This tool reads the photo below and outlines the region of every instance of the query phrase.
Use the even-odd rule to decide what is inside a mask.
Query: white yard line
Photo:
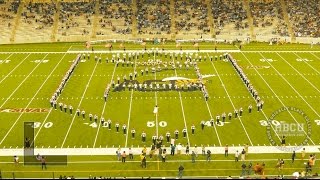
[[[315,56],[314,52],[310,52],[310,54],[311,54],[316,58],[319,60],[320,60],[320,59],[316,54]],[[319,72],[319,74],[320,74],[320,73]]]
[[[49,75],[42,84],[34,95],[29,102],[25,108],[25,109],[29,107],[29,106],[32,102],[33,100],[37,95],[43,87],[52,74],[61,62],[63,58],[61,58],[61,59],[56,65]],[[3,142],[7,137],[12,130],[15,126],[24,113],[24,110],[19,116],[11,127],[7,132],[6,134],[1,141],[0,144],[4,143]],[[42,59],[43,61],[47,56],[48,54]],[[40,65],[41,64],[41,60],[38,65],[36,67]],[[31,74],[33,72],[32,70]],[[27,75],[26,79],[28,77]]]
[[[128,116],[127,127],[126,138],[125,143],[125,147],[127,147],[129,132],[131,116],[132,104],[133,94],[134,90],[132,87],[130,98],[130,102]],[[136,67],[137,53],[136,56],[135,61],[134,65],[135,63],[134,68],[134,72],[136,71]],[[135,79],[134,75],[133,74],[133,79]]]
[[[265,83],[275,96],[284,107],[286,107],[284,103],[282,101],[270,86],[263,77],[258,71],[255,67],[254,69],[260,77]],[[250,64],[252,67],[253,65],[249,59],[242,53],[242,54],[245,58]],[[290,111],[288,111],[288,112],[294,120],[298,123],[296,119],[294,117]],[[313,144],[314,146],[315,144],[312,139],[308,136],[308,138]],[[304,132],[306,135],[305,131]]]
[[[320,72],[308,63],[309,62],[304,61],[302,61],[315,71],[319,74],[320,74]],[[295,52],[293,52],[297,57],[301,58],[301,56],[300,56]],[[316,57],[318,56],[316,56],[312,53],[310,54],[314,55]]]
[[[217,136],[218,141],[220,146],[222,146],[222,145],[218,132],[216,128],[216,124],[214,123],[213,122],[214,126],[213,125],[215,132]],[[212,120],[213,119],[215,118],[213,117],[209,106],[207,101],[204,99],[208,110],[209,114]],[[210,57],[208,52],[207,55],[209,57]]]
[[[38,135],[42,129],[42,128],[45,124],[47,120],[53,109],[54,108],[50,108],[50,109],[47,115],[44,120],[41,124],[41,126],[40,126],[38,131],[37,132],[34,137],[34,139],[32,143],[34,143],[34,142],[36,139]],[[60,63],[64,58],[67,54],[66,52],[65,54],[60,60],[57,65],[60,64]],[[52,74],[52,73],[47,77],[49,78]],[[57,66],[53,69],[55,70],[57,67]],[[58,96],[57,99],[58,100],[60,96]]]
[[[312,84],[314,83],[312,83],[307,79],[306,79],[304,75],[303,75],[294,67],[284,58],[278,53],[276,54],[282,59],[293,69],[304,79],[316,90],[320,93],[320,90],[316,87]],[[297,56],[300,58],[302,57]]]
[[[229,99],[235,111],[235,109],[237,109],[234,104],[230,97],[230,96],[220,76],[214,64],[211,61],[211,64],[215,71],[217,75],[217,76],[219,79],[227,95],[227,96]],[[250,137],[249,136],[247,131],[243,124],[240,116],[238,116],[239,120],[239,121],[241,124],[248,139],[251,145],[252,147],[253,145],[253,144]]]
[[[97,61],[93,70],[90,77],[85,89],[83,93],[76,109],[78,109],[80,106],[84,98],[86,92],[92,79],[94,73],[97,66],[99,62],[100,61]],[[64,145],[68,136],[74,121],[76,116],[76,113],[74,113],[72,121],[65,136],[65,137],[61,146],[62,149]],[[101,57],[101,54],[100,55]]]
[[[179,96],[181,107],[182,113],[184,121],[184,125],[186,129],[187,133],[186,132],[188,143],[191,147],[189,136],[189,135],[188,131],[189,133],[188,129],[189,129],[187,125],[185,116],[183,103],[182,101],[181,92],[179,91],[178,90]],[[175,76],[177,76],[177,72],[175,68]],[[174,60],[174,56],[173,59],[173,63],[175,63]]]
[[[218,141],[220,146],[222,146],[222,144],[218,133],[216,127],[215,123],[212,123],[215,125],[213,126],[217,136]],[[207,101],[205,101],[208,111],[210,115],[211,119],[215,119],[213,117],[210,109]]]
[[[12,72],[22,64],[30,55],[29,53],[19,64],[15,66],[15,68],[10,71],[0,82],[0,85],[11,73],[12,75]],[[4,60],[8,60],[13,54],[11,54]]]
[[[159,137],[159,133],[158,128],[159,124],[158,126],[158,114],[159,112],[155,114],[156,118],[156,133],[157,139]],[[155,104],[158,105],[157,96],[157,90],[155,90]],[[156,70],[154,74],[155,74],[155,79],[156,81],[157,74]],[[154,55],[154,62],[155,60],[155,53]]]
[[[93,146],[93,148],[95,148],[97,139],[98,137],[99,132],[101,124],[101,121],[99,121],[98,126],[97,132],[95,138]],[[111,84],[114,77],[114,76],[116,69],[116,65],[115,63],[114,67],[111,79],[109,84]],[[100,118],[101,117],[102,117],[105,111],[106,107],[107,101],[105,101],[101,114]]]
[[[47,53],[44,57],[33,69],[24,79],[15,89],[10,95],[4,102],[0,107],[0,110],[5,104],[12,96],[20,87],[28,78],[37,68],[41,63],[42,65],[42,60],[44,60],[48,55]]]
[[[67,52],[70,51],[73,46],[72,44],[67,51]]]

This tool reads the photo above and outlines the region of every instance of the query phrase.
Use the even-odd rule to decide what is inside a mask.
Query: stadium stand
[[[130,0],[123,0],[119,1],[113,0],[110,1],[100,0],[99,15],[99,21],[98,30],[95,35],[119,34],[131,34],[132,32],[132,17],[133,11],[131,7],[131,3],[132,4]]]
[[[170,11],[169,13],[170,7],[170,1],[166,0],[156,1],[158,0],[138,0],[137,3],[138,12],[137,13],[137,26],[138,34],[170,34],[171,20]]]
[[[0,26],[6,28],[2,28],[2,29],[0,32],[0,42],[3,43],[9,43],[10,41],[11,31],[14,25],[14,21],[16,17],[19,5],[19,1],[1,1],[0,4]]]
[[[215,28],[216,32],[217,35],[236,36],[240,36],[245,35],[246,37],[249,31],[248,28],[249,28],[247,16],[246,12],[243,7],[243,2],[235,0],[213,0],[211,1],[212,5],[212,10],[214,21]]]
[[[319,15],[320,15],[319,10],[319,1],[315,0],[285,0],[286,3],[288,7],[288,12],[290,16],[290,21],[292,22],[294,34],[297,37],[313,37],[317,38],[320,37],[320,31],[318,27],[320,26]]]
[[[18,0],[9,1],[0,0],[0,26],[5,27],[0,33],[1,44],[9,43],[40,42],[73,41],[112,39],[150,38],[154,37],[172,39],[193,39],[214,37],[218,39],[243,39],[250,38],[260,41],[269,41],[273,38],[281,38],[293,42],[297,37],[298,42],[310,42],[310,38],[316,38],[320,37],[319,22],[319,6],[317,0],[282,0],[278,1],[272,0],[202,0],[194,1],[172,0],[89,0],[82,1],[67,0],[26,0],[22,1]]]
[[[63,36],[78,36],[89,37],[91,33],[92,29],[92,25],[93,17],[94,13],[95,1],[90,1],[92,2],[61,2],[61,8],[59,18],[58,34],[57,38],[60,39],[64,39]]]
[[[208,11],[207,6],[204,1],[186,1],[176,0],[174,5],[176,18],[175,19],[175,25],[177,32],[177,34],[183,34],[185,35],[194,34],[198,35],[199,38],[201,34],[203,34],[208,33],[210,30],[208,24]]]
[[[44,39],[50,39],[50,37],[52,30],[54,15],[56,10],[56,6],[53,2],[35,3],[30,2],[24,4],[19,24],[19,27],[17,27],[16,36],[16,42],[24,42],[25,40],[29,40],[35,42],[42,42],[46,40]]]
[[[275,1],[266,0],[262,1],[250,1],[250,8],[253,18],[253,24],[255,28],[256,35],[259,36],[259,35],[266,36],[273,34],[273,35],[288,36],[289,36],[288,31],[288,29],[286,23],[284,22],[283,13],[281,6],[280,1]]]

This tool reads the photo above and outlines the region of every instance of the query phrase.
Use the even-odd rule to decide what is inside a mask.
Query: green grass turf
[[[231,53],[246,74],[265,102],[263,112],[256,112],[255,102],[238,75],[229,62],[219,61],[210,62],[208,56],[219,56],[223,53],[197,53],[203,57],[207,55],[207,61],[198,62],[201,74],[215,74],[207,84],[210,98],[206,104],[201,91],[185,92],[170,91],[164,92],[147,92],[131,91],[111,92],[106,104],[103,99],[103,93],[106,86],[111,80],[114,71],[114,79],[118,77],[122,78],[125,73],[129,79],[129,73],[135,70],[139,73],[137,80],[141,82],[152,79],[162,79],[166,77],[179,76],[190,78],[197,78],[193,68],[189,70],[182,69],[162,71],[155,74],[140,76],[141,65],[135,68],[118,66],[115,70],[114,64],[105,62],[107,56],[110,60],[113,54],[95,53],[102,58],[102,64],[95,62],[92,54],[90,60],[80,63],[64,89],[58,101],[74,106],[74,112],[78,106],[86,111],[87,116],[91,113],[111,119],[114,127],[115,122],[119,122],[121,128],[122,124],[126,124],[130,131],[133,127],[137,131],[136,138],[132,139],[130,134],[127,136],[116,132],[113,126],[111,132],[104,127],[94,128],[89,125],[93,122],[56,110],[52,110],[47,113],[0,113],[1,122],[0,131],[0,147],[23,147],[23,122],[32,121],[41,123],[39,128],[35,128],[36,146],[53,147],[116,147],[120,146],[135,147],[151,144],[151,136],[155,134],[164,135],[168,130],[173,137],[174,130],[178,129],[180,133],[177,143],[196,145],[222,146],[226,144],[238,146],[247,143],[254,146],[261,145],[271,145],[266,135],[266,127],[261,125],[274,111],[284,106],[292,106],[303,110],[309,116],[312,129],[311,139],[308,145],[319,145],[319,114],[320,83],[319,78],[320,52],[293,52],[298,50],[318,50],[318,46],[303,45],[291,44],[270,46],[264,43],[254,43],[243,46],[243,53]],[[22,53],[0,54],[0,60],[10,60],[10,62],[0,64],[0,85],[2,86],[0,96],[0,108],[50,108],[49,100],[77,54],[51,53],[40,53],[28,54],[22,52],[31,51],[51,51],[84,50],[83,43],[58,43],[56,44],[33,44],[9,45],[1,46],[1,51],[18,51]],[[162,176],[175,176],[178,163],[170,163],[170,165],[161,165],[160,169],[169,171],[163,172],[157,172],[157,165],[150,165],[150,169],[156,170],[148,175],[148,171],[132,171],[141,168],[129,165],[119,166],[114,163],[108,168],[97,165],[92,168],[98,171],[110,171],[101,175],[106,176],[118,176],[118,171],[114,172],[109,170],[133,169],[123,174],[127,176]],[[240,107],[244,108],[244,114],[240,119],[228,121],[222,126],[206,127],[202,132],[199,121],[210,119],[223,112],[232,112]],[[224,168],[229,169],[235,169],[230,174],[223,171],[196,171],[204,165],[194,166],[190,163],[186,163],[187,169],[194,169],[188,175],[192,176],[219,175],[239,175],[240,168],[231,164],[225,166],[219,164],[208,167],[208,169]],[[297,114],[284,113],[276,120],[303,123],[304,119]],[[67,166],[69,171],[86,170],[85,165],[81,164]],[[181,131],[185,125],[188,129],[188,138],[181,138]],[[159,115],[157,118],[151,113],[156,103],[159,107]],[[218,49],[238,49],[234,46],[218,44]],[[127,44],[126,49],[143,49],[141,45]],[[147,143],[142,143],[140,137],[142,131],[147,132]],[[268,156],[275,159],[277,155],[261,154],[254,158],[258,160]],[[4,170],[11,171],[18,170],[10,165],[2,164]],[[26,171],[39,170],[39,167],[18,167]],[[287,143],[294,144],[303,139],[288,138]],[[212,48],[210,43],[202,43],[199,48],[207,49]],[[177,49],[174,43],[168,43],[164,49]],[[196,135],[191,135],[190,127],[193,123],[196,127]],[[249,115],[246,110],[249,104],[253,105],[253,113]],[[194,49],[191,43],[183,45],[183,49]],[[95,50],[107,50],[101,45],[94,45]],[[140,58],[134,61],[145,61],[150,58],[145,54],[144,58]],[[87,177],[89,173],[76,173],[76,175]],[[167,61],[164,56],[150,57]],[[43,177],[53,177],[48,174],[36,173]],[[50,60],[40,64],[34,60]],[[292,52],[271,52],[271,51],[291,50]],[[293,169],[288,169],[284,174],[291,174]],[[148,44],[147,48],[162,46]],[[154,127],[147,127],[148,123],[155,123]],[[56,171],[65,169],[57,167],[51,170]],[[118,44],[114,44],[114,50],[119,49]],[[275,133],[273,138],[280,142]],[[276,171],[271,171],[267,174],[276,174]],[[27,174],[15,174],[20,177]],[[90,159],[89,155],[81,158]],[[44,124],[53,125],[48,127]]]

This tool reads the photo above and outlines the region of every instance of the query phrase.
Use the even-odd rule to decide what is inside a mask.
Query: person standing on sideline
[[[207,162],[210,162],[211,160],[211,152],[208,148],[207,153]]]
[[[228,144],[226,144],[225,149],[225,157],[228,157]]]
[[[248,143],[244,145],[244,148],[245,152],[247,158],[248,155],[248,151],[249,147]]]
[[[42,156],[41,161],[42,167],[42,171],[44,168],[47,169],[46,164],[46,160],[44,156]]]
[[[180,142],[177,146],[177,154],[180,155],[181,154],[182,146]]]
[[[119,147],[118,150],[116,152],[117,157],[118,161],[120,161],[121,151],[121,149]]]
[[[253,112],[252,111],[252,105],[250,104],[248,108],[249,113]]]
[[[196,155],[194,151],[193,150],[191,155],[192,161],[192,163],[195,163]]]
[[[201,145],[202,151],[202,155],[205,156],[206,155],[205,146],[203,145]]]
[[[122,154],[121,153],[122,158],[122,162],[125,163],[126,157],[126,152],[124,150]]]
[[[235,153],[235,162],[238,162],[239,158],[239,153],[238,149]]]
[[[245,161],[245,157],[246,151],[243,149],[241,153],[241,161]]]
[[[174,156],[175,152],[175,145],[171,144],[171,155]]]
[[[296,156],[296,154],[294,150],[291,157],[292,158],[292,162],[293,164]]]
[[[129,153],[128,151],[129,155],[129,159],[132,160],[133,158],[133,153],[131,148],[129,148]]]
[[[189,154],[190,147],[188,143],[187,142],[186,149],[186,155],[190,155]]]
[[[184,168],[181,164],[178,169],[178,178],[181,179],[183,174]]]
[[[303,150],[301,152],[301,159],[304,160],[305,154],[306,152],[304,147]]]

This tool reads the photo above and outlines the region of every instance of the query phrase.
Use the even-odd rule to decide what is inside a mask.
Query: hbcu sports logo
[[[0,109],[0,112],[3,113],[44,113],[49,112],[49,109],[45,108],[8,108],[4,109]]]
[[[173,87],[174,86],[176,85],[180,86],[184,85],[187,87],[188,83],[189,85],[191,84],[196,85],[198,88],[201,83],[204,84],[209,83],[212,81],[210,80],[205,80],[205,78],[211,77],[216,75],[203,75],[202,78],[202,80],[197,79],[193,79],[182,77],[171,77],[165,78],[161,80],[146,80],[142,82],[142,83],[137,80],[126,80],[120,83],[118,87],[113,89],[114,93],[116,91],[124,91],[125,89],[126,88],[122,86],[125,84],[126,86],[131,85],[131,86],[135,84],[147,84],[148,88],[151,83],[155,84],[156,83],[160,85],[164,84],[168,85],[168,83],[171,83]],[[159,89],[159,91],[169,91],[171,90],[167,88],[165,89]],[[194,88],[190,88],[189,91],[195,91],[199,89]],[[143,90],[138,88],[137,90],[139,91],[143,91]]]
[[[304,146],[308,144],[309,140],[312,141],[310,137],[311,137],[311,125],[309,117],[301,110],[297,108],[293,107],[283,107],[275,111],[274,111],[268,120],[267,131],[267,136],[271,144],[281,150],[290,152],[298,150]],[[293,121],[290,121],[290,118],[286,117],[284,121],[279,121],[279,119],[283,118],[283,113],[288,112],[291,117]]]

